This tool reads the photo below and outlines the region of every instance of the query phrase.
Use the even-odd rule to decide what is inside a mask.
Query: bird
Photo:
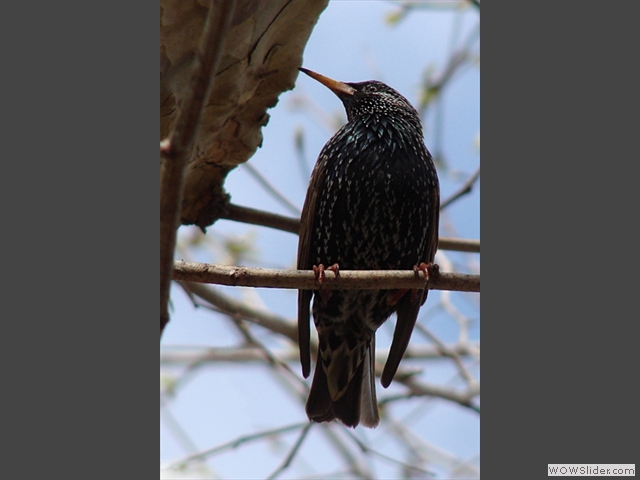
[[[301,71],[330,89],[342,101],[348,120],[322,148],[312,173],[302,210],[297,262],[298,270],[314,270],[319,284],[318,290],[298,290],[298,337],[303,377],[310,375],[310,304],[319,341],[314,375],[305,408],[309,420],[318,423],[337,420],[347,427],[376,427],[380,421],[375,386],[375,331],[394,313],[398,314],[391,347],[381,378],[383,388],[389,387],[408,345],[420,308],[427,298],[428,290],[385,289],[381,290],[323,290],[321,283],[330,269],[338,276],[340,270],[392,270],[411,269],[429,274],[437,250],[440,197],[438,177],[432,156],[425,145],[420,115],[406,98],[390,86],[375,80],[352,83],[338,81],[301,67]]]

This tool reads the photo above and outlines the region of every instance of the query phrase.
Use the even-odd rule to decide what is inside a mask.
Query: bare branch
[[[223,451],[237,447],[245,443],[266,438],[296,430],[306,428],[307,422],[302,423],[298,423],[283,427],[261,431],[254,434],[242,436],[233,440],[222,444],[187,456],[176,461],[171,462],[167,465],[162,467],[164,469],[170,469],[179,468],[194,460],[200,460]]]
[[[175,128],[170,139],[161,141],[161,152],[164,158],[162,167],[160,197],[160,333],[169,321],[168,306],[169,294],[176,237],[182,203],[186,163],[190,156],[203,106],[219,61],[235,4],[233,0],[227,1],[214,1],[209,12],[196,58],[189,96],[180,112]]]
[[[232,348],[205,348],[196,350],[192,348],[163,350],[160,355],[160,364],[166,366],[177,366],[198,363],[213,363],[228,362],[232,363],[251,362],[264,362],[264,354],[258,347],[248,347],[242,348],[234,347]],[[434,345],[420,344],[422,345],[410,345],[404,355],[403,359],[441,359],[443,355],[442,348]],[[454,344],[444,346],[447,352],[463,357],[475,357],[479,348],[479,342],[470,342],[470,345]],[[298,352],[291,349],[270,352],[281,362],[295,362],[299,360]],[[383,364],[388,356],[388,349],[376,348],[376,360],[377,364]]]
[[[474,466],[459,458],[447,451],[434,445],[422,438],[413,431],[406,422],[398,421],[391,418],[387,414],[387,419],[390,425],[390,431],[396,434],[397,438],[401,445],[409,449],[410,454],[414,459],[413,463],[422,464],[426,464],[432,467],[438,466],[449,471],[450,478],[479,478],[479,470]],[[457,476],[452,472],[456,471],[463,471],[467,475],[462,474]],[[414,477],[407,476],[409,479]]]
[[[245,223],[273,228],[295,234],[299,234],[300,223],[299,219],[241,206],[229,204],[227,213],[220,218]],[[444,237],[440,237],[438,248],[441,250],[447,250],[480,253],[480,242],[477,240],[459,239]]]
[[[247,170],[262,187],[277,201],[291,212],[294,214],[300,215],[300,209],[281,193],[265,176],[254,167],[251,163],[248,162],[243,164],[243,165]]]
[[[296,382],[303,387],[304,391],[303,399],[308,393],[304,379],[294,373],[287,363],[276,356],[261,342],[254,336],[244,322],[240,319],[233,317],[235,323],[249,344],[253,345],[263,354],[263,358],[267,360],[271,367],[275,369],[278,373],[285,374],[288,380]]]
[[[223,313],[232,314],[236,314],[254,323],[286,337],[297,344],[298,338],[297,325],[293,322],[265,310],[253,308],[248,305],[244,302],[239,301],[221,293],[210,287],[199,283],[189,283],[184,287],[187,288],[194,294],[220,309]]]
[[[452,388],[443,387],[438,385],[428,384],[417,381],[414,376],[405,377],[396,375],[393,382],[398,382],[409,388],[411,396],[433,396],[449,400],[471,409],[479,413],[480,409],[471,402],[475,397],[480,395],[480,384],[470,385],[466,390],[461,392]],[[391,401],[393,398],[388,398],[379,402],[382,404]]]
[[[298,235],[300,227],[300,219],[296,218],[288,217],[268,212],[232,204],[229,204],[227,213],[220,218],[224,219],[262,226],[276,229],[292,233]]]
[[[272,474],[267,477],[267,479],[275,479],[282,472],[288,468],[307,435],[309,430],[313,424],[310,422],[303,428],[298,438],[294,444],[291,450],[285,459],[282,463]]]
[[[443,356],[450,357],[456,365],[460,374],[468,383],[471,386],[475,385],[477,382],[462,362],[460,357],[456,352],[449,350],[447,346],[435,335],[423,325],[417,322],[414,328],[421,332],[431,340],[441,352]]]
[[[444,237],[440,237],[438,244],[438,250],[444,250],[465,252],[480,253],[480,240],[462,239]]]
[[[349,434],[349,429],[336,422],[316,424],[319,429],[326,435],[331,446],[343,457],[349,468],[347,474],[347,478],[360,478],[370,480],[374,478],[371,471],[370,461],[363,455],[361,448],[357,453],[348,448],[348,442],[353,441]],[[335,475],[327,474],[325,478],[344,478],[346,475]]]
[[[203,263],[176,261],[174,267],[173,280],[201,283],[268,288],[297,289],[317,290],[319,286],[313,271],[270,269],[215,265]],[[370,290],[395,288],[400,289],[425,289],[425,282],[422,273],[416,274],[413,270],[353,271],[341,270],[338,277],[328,273],[322,285],[322,289],[347,289]],[[440,273],[434,278],[429,279],[428,289],[474,292],[480,292],[480,276],[454,273]]]
[[[472,192],[472,187],[479,177],[480,173],[480,166],[474,173],[454,194],[440,204],[440,210],[444,209],[451,204],[456,200],[466,194]]]
[[[474,30],[467,40],[464,47],[449,54],[447,63],[438,76],[432,75],[425,79],[423,92],[418,109],[422,117],[430,103],[439,96],[445,87],[450,84],[451,80],[456,73],[460,71],[462,67],[466,65],[472,57],[471,48],[471,40],[477,37],[477,32]]]
[[[164,395],[160,395],[160,402],[161,410],[160,408],[161,417],[165,425],[171,432],[176,440],[185,451],[189,452],[197,452],[197,447],[193,440],[190,437],[188,433],[175,417],[169,408],[168,403]]]
[[[412,465],[407,463],[403,461],[397,460],[390,456],[371,448],[358,438],[355,434],[348,430],[347,433],[363,452],[369,455],[376,456],[383,460],[396,465],[400,466],[404,469],[409,469],[414,472],[424,475],[433,476],[433,473],[421,468],[416,465]]]

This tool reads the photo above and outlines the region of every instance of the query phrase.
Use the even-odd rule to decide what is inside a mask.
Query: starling
[[[322,276],[325,269],[374,270],[423,269],[434,260],[438,242],[439,201],[439,184],[433,160],[424,143],[420,116],[406,98],[392,88],[378,81],[342,83],[306,69],[299,70],[323,84],[339,97],[346,110],[348,121],[323,147],[313,171],[302,212],[297,269],[313,269]],[[306,414],[313,422],[327,422],[337,419],[347,426],[355,427],[360,423],[371,428],[377,426],[379,419],[374,379],[375,331],[396,311],[397,322],[389,355],[381,379],[383,387],[388,387],[406,350],[421,305],[425,302],[428,291],[386,290],[323,290],[300,290],[298,300],[298,317],[300,356],[304,378],[310,374],[309,320],[310,300],[314,298],[312,311],[319,338],[319,351],[313,380],[306,406]]]

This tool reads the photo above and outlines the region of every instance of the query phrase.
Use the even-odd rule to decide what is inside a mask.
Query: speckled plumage
[[[391,87],[376,81],[353,83],[337,82],[305,69],[300,69],[335,92],[345,105],[348,121],[322,149],[312,175],[302,214],[302,224],[298,254],[298,269],[309,269],[316,265],[330,266],[337,263],[342,270],[383,270],[410,269],[419,264],[432,262],[437,248],[439,197],[438,180],[432,158],[424,144],[419,115],[407,100]],[[306,409],[310,419],[317,422],[330,421],[337,417],[345,425],[354,427],[360,423],[373,428],[379,421],[374,380],[375,331],[395,311],[399,315],[389,356],[382,377],[383,387],[389,385],[407,346],[420,307],[426,299],[427,290],[420,294],[391,290],[364,291],[350,290],[320,291],[300,291],[298,316],[301,360],[305,377],[310,373],[309,330],[309,304],[313,294],[313,315],[319,338],[319,355]]]

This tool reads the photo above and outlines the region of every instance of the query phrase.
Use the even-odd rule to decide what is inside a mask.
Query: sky
[[[440,71],[451,52],[472,37],[478,64],[464,68],[443,93],[440,108],[432,108],[423,119],[426,143],[432,153],[441,155],[445,163],[439,169],[442,199],[449,197],[479,166],[479,38],[473,34],[479,26],[479,12],[474,8],[459,9],[443,8],[443,2],[429,4],[434,8],[414,10],[392,27],[385,19],[400,9],[397,3],[380,1],[332,1],[322,14],[305,49],[303,66],[342,81],[380,80],[394,87],[417,106],[422,76],[429,70]],[[307,421],[301,403],[293,399],[269,369],[257,364],[217,364],[181,377],[182,369],[162,369],[163,379],[181,379],[178,395],[163,400],[160,452],[163,465],[191,454],[259,431]],[[319,151],[345,119],[342,103],[325,87],[301,73],[294,89],[281,95],[278,105],[269,111],[270,121],[263,131],[263,144],[249,162],[300,210],[307,187],[309,175]],[[421,398],[398,402],[393,411],[395,418],[409,424],[432,455],[441,450],[445,460],[427,466],[439,478],[447,478],[447,456],[479,465],[479,414],[442,400]],[[241,339],[225,318],[193,305],[180,288],[174,285],[171,296],[173,315],[161,342],[162,351],[236,346]],[[284,232],[222,220],[207,229],[207,238],[214,247],[231,239],[253,251],[244,265],[294,269],[298,236]],[[282,461],[300,432],[300,428],[280,437],[252,442],[207,458],[205,478],[266,478]],[[329,472],[340,472],[346,469],[320,429],[312,428],[292,463],[278,478],[302,478]],[[225,187],[235,204],[292,216],[298,215],[266,193],[247,168],[242,165],[229,174]],[[479,196],[480,184],[442,215],[440,236],[480,239]],[[222,289],[292,320],[296,314],[296,291],[233,288]],[[418,319],[444,342],[455,342],[459,334],[458,324],[438,304],[441,292],[432,292]],[[406,460],[405,452],[379,427],[374,430],[359,428],[352,433],[389,457]],[[468,334],[471,340],[479,341],[479,297],[453,293],[449,296],[461,313],[474,319]],[[430,363],[420,379],[449,386],[456,372],[450,361],[441,360]],[[479,255],[447,253],[443,260],[464,273],[479,273]],[[399,466],[372,455],[370,467],[375,478],[395,478]],[[193,260],[214,263],[224,263],[223,251],[203,247],[194,252]],[[259,339],[278,351],[290,350],[293,346],[265,332]],[[388,347],[393,326],[390,320],[379,331],[378,346]],[[295,132],[303,132],[305,161],[301,163],[294,144]],[[202,235],[192,227],[180,227],[180,239]],[[402,392],[393,385],[385,392],[378,383],[378,396]],[[164,471],[163,478],[179,478],[175,472]],[[290,362],[291,368],[300,376],[299,362]],[[479,366],[471,371],[479,379]],[[332,478],[349,478],[341,473]],[[192,478],[204,470],[189,473]]]

